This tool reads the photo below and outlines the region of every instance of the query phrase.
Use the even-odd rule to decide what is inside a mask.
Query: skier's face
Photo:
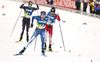
[[[54,12],[53,12],[50,13],[52,17],[54,14]]]
[[[41,16],[41,19],[44,20],[45,20],[45,16]]]
[[[29,10],[32,6],[33,5],[28,5]]]

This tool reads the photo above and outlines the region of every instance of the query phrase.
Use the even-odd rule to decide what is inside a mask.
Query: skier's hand
[[[39,2],[35,1],[35,4],[38,5],[38,3]]]
[[[57,13],[57,16],[59,16],[59,13]]]
[[[48,28],[50,31],[51,26],[49,23]]]
[[[24,4],[26,4],[25,0],[23,3]]]
[[[55,16],[55,20],[56,18],[59,22],[60,21],[60,17],[58,12]]]
[[[50,23],[54,22],[52,21],[54,20],[50,19]]]
[[[31,24],[31,28],[33,28],[33,24]]]

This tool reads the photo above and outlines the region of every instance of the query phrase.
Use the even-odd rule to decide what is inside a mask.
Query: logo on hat
[[[54,9],[51,10],[54,11]]]

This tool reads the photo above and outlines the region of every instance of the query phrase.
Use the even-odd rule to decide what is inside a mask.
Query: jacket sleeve
[[[20,7],[22,9],[26,8],[25,7],[23,3]]]
[[[37,8],[37,10],[39,10],[39,6],[40,5],[36,4]]]
[[[39,6],[40,5],[36,4],[37,8],[33,8],[33,10],[39,10]]]
[[[36,20],[40,17],[36,16],[33,16],[32,19],[32,23],[30,24],[33,24],[35,18]]]
[[[56,15],[55,16],[55,20],[56,18],[59,22],[60,20],[60,16]]]

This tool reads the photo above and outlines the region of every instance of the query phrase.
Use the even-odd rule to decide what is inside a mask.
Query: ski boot
[[[43,47],[42,50],[42,55],[46,57],[48,55],[45,55],[45,52]]]
[[[23,40],[22,39],[22,36],[21,35],[19,41]]]
[[[49,44],[49,51],[52,51],[51,44]]]
[[[46,43],[44,43],[44,50],[46,53]]]
[[[43,51],[42,50],[42,55],[45,56],[45,52]]]
[[[27,42],[29,42],[29,35],[27,35]]]
[[[15,55],[13,56],[22,55],[22,52],[23,54],[26,49],[25,47],[17,54],[13,54]]]
[[[19,41],[16,41],[16,43],[19,42],[21,42],[22,38],[22,37],[21,35]]]

